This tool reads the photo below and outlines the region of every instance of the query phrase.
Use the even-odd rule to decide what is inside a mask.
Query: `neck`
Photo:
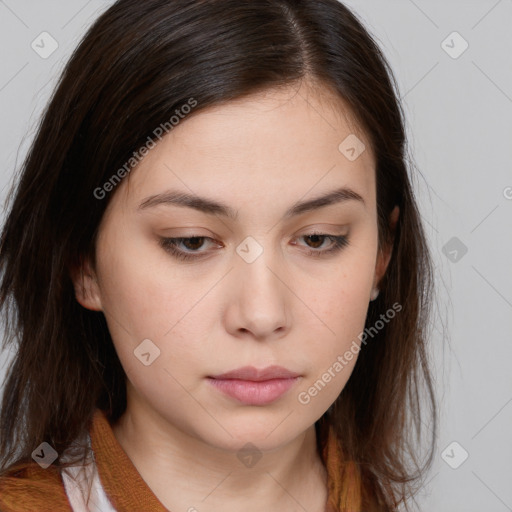
[[[131,406],[130,400],[123,416],[112,427],[113,433],[141,476],[161,503],[169,510],[185,510],[193,512],[202,508],[212,512],[239,510],[254,511],[279,509],[283,511],[302,509],[311,510],[324,510],[327,499],[327,474],[317,450],[316,432],[314,425],[285,445],[258,453],[259,460],[238,458],[236,450],[227,450],[214,446],[172,425],[155,412],[147,409]],[[177,482],[173,486],[168,482]]]

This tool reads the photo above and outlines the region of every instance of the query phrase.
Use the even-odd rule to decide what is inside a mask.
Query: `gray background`
[[[451,512],[512,512],[512,373],[509,366],[512,359],[512,241],[512,0],[449,1],[445,0],[349,0],[345,3],[354,9],[379,42],[398,79],[406,113],[410,147],[419,171],[412,182],[418,195],[437,270],[438,308],[433,324],[432,353],[441,414],[440,434],[434,467],[426,479],[417,503],[422,511]],[[41,112],[65,62],[90,23],[111,3],[97,0],[0,0],[0,50],[2,62],[0,73],[0,147],[3,163],[0,178],[2,203],[32,139]],[[45,30],[59,43],[55,53],[42,59],[30,46]],[[0,355],[0,375],[2,379],[10,353]],[[455,31],[470,45],[460,56],[463,40],[450,35]],[[464,450],[469,455],[463,463]]]

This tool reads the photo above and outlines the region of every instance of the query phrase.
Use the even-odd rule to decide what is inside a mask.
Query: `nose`
[[[265,251],[250,263],[241,258],[235,262],[235,267],[230,274],[230,286],[232,291],[226,317],[227,329],[233,336],[244,337],[252,337],[258,340],[264,340],[283,337],[288,330],[290,314],[289,309],[291,298],[293,294],[290,290],[286,273],[268,253]]]

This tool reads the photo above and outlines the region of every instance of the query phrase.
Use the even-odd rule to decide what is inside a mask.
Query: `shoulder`
[[[50,512],[68,512],[72,510],[69,503],[59,469],[53,465],[44,469],[35,462],[27,462],[18,464],[9,468],[0,475],[0,511],[5,512],[26,512],[31,511]]]

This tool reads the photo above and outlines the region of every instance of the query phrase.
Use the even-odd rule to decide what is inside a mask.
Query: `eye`
[[[210,237],[198,236],[191,237],[167,238],[160,238],[160,246],[178,260],[186,261],[197,260],[206,256],[208,251],[200,251],[206,241],[218,242]],[[346,235],[339,236],[320,233],[311,233],[298,238],[309,239],[313,245],[313,249],[306,250],[306,253],[314,257],[318,257],[335,254],[348,245],[348,239]],[[318,249],[318,247],[322,246],[327,239],[331,242],[328,248]],[[179,248],[182,243],[185,249]],[[294,242],[293,245],[299,245]]]
[[[311,233],[313,234],[303,235],[299,238],[309,239],[313,243],[313,247],[317,249],[318,246],[322,246],[325,240],[331,240],[331,245],[326,249],[318,250],[311,250],[305,251],[310,255],[315,257],[319,257],[336,253],[348,245],[348,237],[341,235],[338,236],[320,233]]]
[[[163,238],[160,240],[160,244],[165,250],[178,259],[187,261],[197,259],[203,257],[204,251],[197,253],[199,248],[203,245],[205,240],[214,240],[210,238],[202,236],[191,236],[193,237],[170,238]],[[186,247],[187,251],[177,248],[183,243],[192,247]]]

